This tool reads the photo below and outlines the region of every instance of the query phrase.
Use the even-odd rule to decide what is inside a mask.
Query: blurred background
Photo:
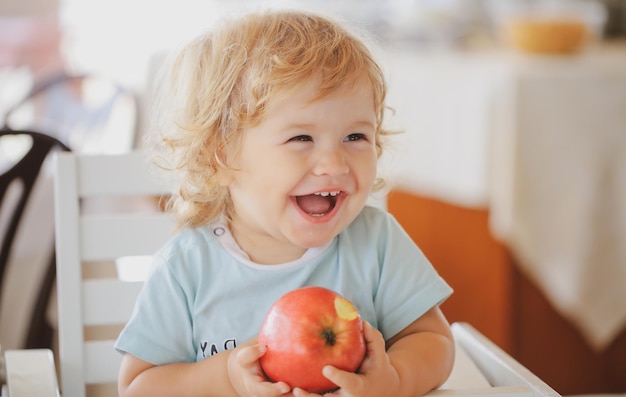
[[[442,307],[450,321],[468,321],[562,394],[626,393],[626,99],[626,0],[271,0],[158,0],[0,0],[0,116],[5,127],[34,129],[56,137],[76,151],[116,153],[140,148],[142,135],[149,133],[147,117],[155,75],[166,53],[223,18],[254,9],[299,8],[327,14],[344,21],[368,37],[389,81],[389,127],[404,131],[391,140],[381,161],[381,172],[389,184],[382,202],[400,221],[456,292]],[[6,267],[0,271],[0,343],[3,348],[24,347],[29,332],[31,309],[38,297],[53,236],[50,176],[44,172],[20,228]],[[23,141],[0,138],[0,172],[6,171],[25,149]],[[0,195],[0,233],[5,234],[10,207]],[[50,302],[45,318],[54,328],[54,305]]]

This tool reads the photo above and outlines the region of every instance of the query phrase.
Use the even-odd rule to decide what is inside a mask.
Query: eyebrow
[[[363,121],[359,121],[352,124],[350,125],[357,126],[364,126],[374,128],[376,127],[376,124],[373,122],[365,120],[361,120]]]
[[[301,129],[305,130],[310,129],[316,125],[313,123],[290,123],[285,125],[280,129],[286,130],[297,129]],[[360,127],[367,127],[374,128],[376,127],[375,123],[365,120],[360,120],[349,124],[349,128]]]

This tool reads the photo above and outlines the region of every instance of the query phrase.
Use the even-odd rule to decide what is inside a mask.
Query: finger
[[[378,343],[382,342],[384,345],[384,339],[381,332],[370,324],[369,322],[364,321],[363,334],[367,344],[374,343]]]
[[[255,385],[254,388],[254,395],[263,396],[283,396],[291,391],[291,387],[283,382],[278,382],[274,383],[270,382],[263,382]]]
[[[323,375],[332,382],[336,384],[338,387],[347,391],[355,390],[359,390],[362,382],[362,376],[352,372],[342,370],[332,366],[328,365],[322,369]]]
[[[248,367],[249,366],[256,363],[259,358],[264,355],[266,351],[266,347],[263,345],[257,344],[250,346],[241,348],[236,354],[236,360],[239,365]]]
[[[366,342],[367,348],[367,357],[374,360],[380,355],[385,353],[385,342],[382,333],[367,322],[364,322],[364,337]]]
[[[319,394],[311,393],[305,390],[295,387],[292,391],[294,397],[320,397],[320,395]]]

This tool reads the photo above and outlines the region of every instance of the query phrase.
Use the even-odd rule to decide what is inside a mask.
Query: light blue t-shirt
[[[154,267],[138,299],[133,316],[116,341],[116,348],[156,365],[177,362],[193,362],[234,347],[256,335],[270,306],[285,292],[304,286],[315,285],[335,290],[353,302],[363,318],[381,331],[388,340],[430,309],[447,298],[453,292],[447,283],[438,275],[424,255],[391,215],[377,208],[365,207],[361,214],[327,246],[308,250],[303,257],[293,262],[276,265],[261,265],[251,262],[235,243],[221,219],[202,227],[182,231],[156,253]]]

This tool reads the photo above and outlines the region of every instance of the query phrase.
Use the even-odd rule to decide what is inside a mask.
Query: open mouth
[[[328,192],[318,192],[313,194],[300,196],[296,196],[295,201],[302,211],[311,216],[320,217],[330,213],[335,207],[340,191],[332,191]]]

